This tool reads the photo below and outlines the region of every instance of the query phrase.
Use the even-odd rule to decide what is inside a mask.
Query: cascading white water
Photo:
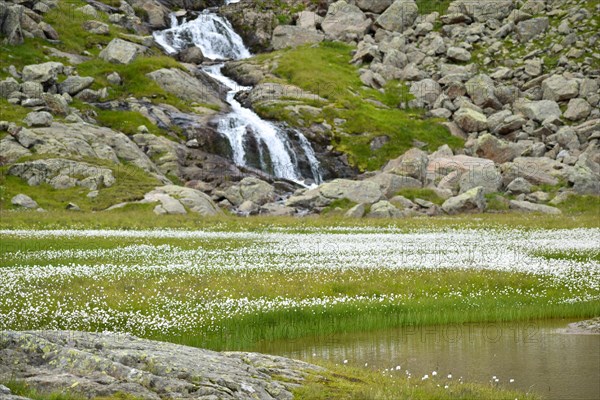
[[[236,93],[252,88],[238,85],[236,82],[224,76],[221,71],[223,64],[217,64],[203,68],[204,71],[230,89],[227,96],[227,101],[231,107],[231,112],[220,119],[218,125],[218,132],[229,140],[233,154],[233,161],[238,165],[243,166],[247,165],[247,156],[244,144],[248,133],[252,132],[259,142],[258,151],[261,153],[261,145],[265,146],[269,153],[270,166],[275,176],[300,183],[304,180],[299,171],[297,158],[293,153],[287,134],[275,124],[264,120],[251,110],[242,106],[235,98]],[[173,54],[192,45],[198,46],[206,57],[214,60],[241,59],[249,57],[250,53],[239,36],[226,19],[213,13],[204,12],[196,19],[178,24],[177,19],[172,15],[172,28],[154,33],[155,41],[169,53]],[[300,131],[296,131],[300,145],[310,164],[313,179],[317,184],[322,181],[319,169],[319,163],[309,142]],[[267,169],[264,153],[259,155],[262,170]]]

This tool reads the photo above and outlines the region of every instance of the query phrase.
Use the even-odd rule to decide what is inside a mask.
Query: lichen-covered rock
[[[34,64],[25,66],[22,71],[23,81],[33,81],[41,83],[52,82],[56,81],[58,74],[62,73],[64,68],[64,64],[57,62],[48,62],[40,64]]]
[[[529,212],[549,214],[561,214],[561,211],[557,208],[550,206],[539,204],[534,203],[527,201],[510,200],[509,207],[514,210],[524,212]]]
[[[237,185],[232,186],[225,191],[225,196],[233,205],[237,206],[241,205],[244,201],[250,201],[260,206],[274,201],[276,197],[275,188],[268,183],[259,179],[252,177],[246,177]]]
[[[292,399],[291,389],[301,383],[309,372],[318,374],[322,368],[302,362],[281,357],[255,353],[227,352],[222,353],[167,343],[140,339],[129,335],[106,333],[90,333],[70,331],[42,331],[22,332],[4,331],[0,338],[0,380],[19,379],[31,387],[48,391],[65,391],[90,398],[109,397],[122,393],[138,398],[157,400],[164,398],[192,399],[285,400]]]
[[[176,185],[168,185],[159,187],[144,196],[151,201],[160,201],[164,209],[170,214],[185,214],[186,212],[183,206],[187,207],[190,211],[197,213],[203,216],[211,216],[218,215],[222,213],[209,196],[195,189]],[[175,199],[179,205],[171,200]]]
[[[514,104],[515,111],[519,112],[528,118],[538,122],[542,122],[549,118],[559,118],[562,114],[559,106],[556,101],[550,100],[530,101],[525,99],[519,99]]]
[[[147,74],[149,78],[155,81],[166,91],[176,95],[185,100],[200,103],[207,103],[225,107],[222,101],[221,94],[215,88],[205,84],[194,77],[179,69],[172,68],[170,69],[160,69]],[[226,93],[226,90],[221,93]]]
[[[448,214],[456,214],[464,212],[481,212],[485,211],[487,204],[484,195],[484,189],[481,187],[476,187],[466,192],[454,197],[447,199],[442,206],[442,210]]]
[[[383,28],[390,31],[399,32],[403,32],[413,24],[418,15],[418,7],[414,0],[395,0],[393,4],[390,6],[377,18],[376,23]]]
[[[573,79],[567,79],[560,75],[554,75],[542,82],[543,95],[543,99],[557,101],[567,100],[576,97],[579,92],[579,85],[577,81]]]
[[[37,160],[14,164],[8,170],[8,175],[17,176],[24,180],[31,186],[36,186],[42,183],[47,183],[55,189],[65,189],[77,186],[85,187],[91,190],[95,190],[102,186],[109,187],[115,183],[115,177],[110,169],[83,162],[69,160],[58,158]]]
[[[30,127],[47,127],[52,124],[53,118],[50,113],[43,111],[38,112],[33,112],[29,113],[23,121]]]
[[[324,35],[314,29],[304,28],[299,26],[285,25],[280,25],[275,28],[273,32],[272,45],[275,50],[283,49],[289,47],[295,47],[311,43],[318,43],[324,40]]]
[[[488,124],[487,117],[483,114],[473,109],[464,107],[458,110],[454,115],[454,120],[461,129],[466,132],[477,132],[482,131],[486,129]]]
[[[89,87],[93,84],[95,78],[91,77],[70,76],[58,85],[58,89],[60,93],[67,93],[72,96]]]
[[[373,204],[370,209],[366,216],[372,218],[401,218],[404,214],[390,202],[385,200],[383,200]]]
[[[518,37],[520,42],[526,42],[538,36],[546,31],[549,27],[549,19],[546,17],[539,17],[523,21],[517,24],[516,28]]]
[[[18,194],[11,199],[11,204],[21,207],[29,209],[34,209],[38,208],[38,203],[36,202],[30,197],[26,195],[22,194]]]
[[[513,0],[456,0],[451,3],[448,8],[448,14],[464,14],[478,22],[484,23],[492,19],[495,19],[500,21],[509,16],[510,13],[515,7]]]
[[[327,38],[334,40],[349,41],[362,39],[370,26],[371,22],[357,6],[347,3],[343,0],[339,0],[329,7],[327,14],[321,24],[323,30]]]
[[[398,175],[410,177],[421,181],[425,178],[427,166],[429,162],[427,155],[424,151],[416,148],[412,148],[399,157],[388,162],[383,169],[382,171]]]
[[[107,46],[107,47],[100,52],[99,57],[105,61],[117,64],[128,64],[135,60],[137,56],[144,53],[147,49],[146,47],[121,39],[115,37]]]

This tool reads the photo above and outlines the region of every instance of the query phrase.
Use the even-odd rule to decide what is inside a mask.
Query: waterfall
[[[223,63],[204,67],[206,73],[229,88],[226,99],[232,110],[226,115],[221,117],[218,123],[218,132],[229,140],[233,154],[233,162],[241,166],[248,166],[250,158],[258,158],[259,164],[254,166],[279,177],[301,183],[307,178],[311,178],[317,184],[322,181],[319,169],[319,163],[309,142],[300,131],[295,131],[299,144],[309,163],[312,176],[304,178],[299,171],[298,158],[294,152],[287,132],[276,124],[262,119],[253,111],[242,106],[234,97],[238,92],[251,89],[251,87],[241,86],[234,81],[224,76],[221,71]],[[172,28],[154,33],[155,40],[168,54],[175,54],[180,50],[194,45],[200,48],[205,56],[213,60],[241,59],[250,57],[250,52],[245,46],[241,38],[226,19],[213,13],[205,12],[192,21],[184,21],[180,24],[172,15]],[[257,145],[256,154],[247,151],[248,140],[255,140]]]

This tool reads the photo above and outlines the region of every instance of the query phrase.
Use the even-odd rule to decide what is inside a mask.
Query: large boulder
[[[67,116],[70,112],[69,104],[66,99],[62,96],[58,94],[42,93],[42,98],[48,110],[52,113],[56,115]]]
[[[346,41],[361,40],[371,25],[371,21],[366,16],[357,6],[347,3],[343,0],[339,0],[330,6],[326,15],[321,24],[322,29],[328,39]]]
[[[280,25],[275,28],[273,32],[272,45],[275,50],[277,50],[289,47],[295,47],[311,43],[318,43],[324,40],[324,35],[313,28],[314,29],[309,29],[298,26],[286,25]]]
[[[418,16],[418,7],[414,0],[395,0],[393,4],[386,9],[376,20],[376,24],[387,30],[397,32],[402,32],[412,26]]]
[[[394,174],[413,178],[422,182],[426,175],[427,166],[429,162],[427,154],[423,151],[413,147],[401,156],[388,162],[383,169],[383,171]]]
[[[507,142],[489,134],[484,134],[477,139],[474,149],[475,153],[480,157],[492,160],[497,163],[500,164],[510,161],[522,155],[529,147],[527,144],[521,143],[515,143]]]
[[[370,13],[380,14],[388,8],[392,4],[394,0],[356,0],[355,2],[358,7],[362,10],[366,12],[372,12]]]
[[[560,75],[554,75],[542,81],[543,99],[546,100],[558,101],[567,100],[576,97],[579,93],[579,83],[574,79],[567,79]]]
[[[409,176],[404,176],[391,173],[382,172],[377,174],[365,180],[374,182],[378,184],[381,191],[382,191],[386,198],[390,198],[396,195],[400,190],[408,188],[418,188],[422,187],[422,182]]]
[[[10,5],[6,2],[0,2],[0,35],[4,36],[6,41],[10,45],[18,45],[22,44],[24,40],[24,36],[20,21],[25,9],[23,6],[14,4]]]
[[[482,187],[475,187],[466,192],[448,199],[442,204],[442,210],[448,214],[469,213],[480,213],[485,211],[487,204],[484,195],[484,191]]]
[[[468,80],[465,85],[468,93],[475,105],[482,107],[491,107],[497,109],[501,107],[501,104],[495,95],[494,81],[488,75],[480,74]]]
[[[454,120],[461,129],[466,132],[477,132],[482,131],[487,129],[488,122],[487,117],[483,114],[471,108],[461,107],[454,115]]]
[[[512,194],[529,194],[532,189],[532,185],[527,180],[522,177],[518,177],[508,184],[506,190]]]
[[[33,112],[29,113],[23,121],[27,126],[32,127],[47,127],[52,124],[53,118],[50,113],[43,111],[38,112]]]
[[[546,17],[541,17],[537,18],[534,18],[520,22],[516,26],[517,36],[520,42],[527,42],[543,33],[548,29],[549,25],[549,19]]]
[[[515,6],[513,0],[458,0],[451,3],[448,8],[447,14],[466,15],[477,22],[485,23],[489,20],[494,19],[501,21],[509,15]]]
[[[500,173],[495,167],[490,166],[486,167],[476,166],[467,171],[462,173],[459,181],[460,193],[464,193],[476,187],[481,188],[485,194],[499,192],[502,185],[502,177]]]
[[[378,184],[371,181],[356,181],[345,179],[338,179],[322,184],[319,188],[320,195],[332,201],[338,199],[346,199],[356,203],[365,203],[372,204],[382,199],[383,194]]]
[[[128,1],[134,9],[142,10],[146,21],[153,30],[165,29],[169,27],[169,18],[170,10],[158,0],[130,0]]]
[[[559,106],[556,101],[550,100],[531,101],[524,99],[518,99],[513,106],[515,111],[521,113],[526,117],[534,120],[538,122],[542,122],[549,118],[559,118],[562,114]]]
[[[45,62],[47,63],[28,65],[24,67],[22,73],[22,77],[23,81],[32,81],[42,83],[53,83],[57,80],[58,74],[63,73],[64,65],[58,62]]]
[[[246,177],[237,185],[232,186],[225,191],[225,196],[233,205],[238,206],[246,201],[250,201],[259,206],[273,202],[276,198],[275,188],[268,183],[253,177]]]
[[[212,216],[221,214],[221,211],[211,199],[209,196],[198,190],[186,187],[173,185],[168,185],[159,187],[145,196],[146,199],[156,198],[156,200],[161,201],[163,209],[170,214],[182,214],[186,213],[184,206],[191,211],[199,214],[203,216]],[[175,199],[181,205],[178,205],[171,199]]]
[[[403,213],[391,203],[385,200],[382,200],[372,205],[369,211],[366,216],[372,218],[398,218],[403,216]]]
[[[205,59],[204,55],[199,47],[195,46],[191,46],[185,49],[184,49],[177,54],[178,60],[184,63],[197,64],[201,64]]]
[[[493,114],[488,117],[488,129],[491,133],[504,135],[515,131],[519,129],[524,125],[525,125],[526,121],[522,116],[518,115],[514,115],[508,110],[504,110]]]
[[[538,213],[551,214],[557,215],[563,213],[559,209],[554,207],[525,201],[511,200],[509,203],[509,207],[514,210],[524,212]]]
[[[412,83],[410,89],[410,93],[414,96],[417,101],[421,101],[431,106],[433,105],[436,100],[442,92],[441,86],[435,81],[431,79],[425,79]]]
[[[72,96],[89,87],[93,84],[95,78],[91,77],[70,76],[58,85],[58,89],[60,93],[67,93]]]
[[[193,102],[214,104],[220,106],[225,107],[219,92],[215,91],[215,87],[204,83],[194,77],[179,69],[172,68],[170,69],[161,69],[148,73],[146,76],[157,82],[161,88],[168,92],[176,95],[185,100]]]
[[[134,61],[138,55],[145,53],[148,49],[146,47],[127,41],[115,37],[107,46],[107,47],[100,52],[99,57],[105,61],[117,64],[128,64]]]
[[[244,352],[217,352],[165,342],[145,340],[128,334],[46,330],[25,332],[3,331],[0,337],[0,379],[4,382],[15,379],[38,391],[70,393],[70,397],[97,398],[130,398],[156,400],[163,398],[196,399],[291,399],[293,390],[310,375],[318,376],[324,370],[320,367],[283,357]],[[141,315],[135,318],[145,318]]]
[[[591,114],[592,108],[590,104],[584,99],[579,98],[575,98],[570,100],[566,111],[564,114],[565,118],[572,121],[576,121],[581,120],[586,118]]]
[[[21,86],[14,78],[10,77],[6,79],[1,81],[0,82],[0,98],[8,98],[13,92],[17,92],[20,90]]]
[[[22,194],[18,194],[12,198],[10,203],[16,206],[28,209],[36,209],[39,207],[37,203],[30,197],[26,195]]]

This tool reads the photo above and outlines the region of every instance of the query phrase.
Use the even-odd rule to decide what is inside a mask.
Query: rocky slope
[[[0,0],[0,31],[5,47],[0,78],[0,153],[4,188],[2,205],[9,208],[53,208],[44,198],[57,190],[70,194],[70,209],[98,210],[152,202],[156,214],[196,212],[213,216],[225,209],[241,214],[291,215],[336,210],[353,217],[400,217],[411,215],[485,211],[491,201],[497,209],[558,213],[556,206],[573,195],[600,195],[600,66],[598,5],[586,1],[567,0],[414,2],[410,0],[311,2],[289,0],[276,4],[248,1],[225,5],[215,1],[91,1],[71,2]],[[149,33],[169,26],[171,11],[180,19],[208,6],[218,6],[253,50],[280,50],[271,55],[228,64],[224,70],[241,84],[255,86],[239,96],[239,101],[265,117],[279,119],[300,130],[312,141],[328,182],[309,190],[233,163],[227,141],[215,130],[219,116],[228,111],[225,88],[198,67],[208,62],[197,48],[186,49],[172,59],[164,56]],[[303,87],[301,82],[291,82],[294,70],[281,71],[281,61],[328,40],[352,45],[351,67],[328,64],[356,76],[359,88],[331,78],[335,93]],[[372,130],[352,108],[355,101],[370,105],[365,114],[400,117],[397,124]],[[356,148],[343,143],[366,142],[360,149],[383,167],[357,175]],[[397,148],[404,135],[412,137],[412,148],[403,155]],[[449,133],[418,136],[421,128],[437,133],[441,122]],[[430,137],[444,137],[451,146],[433,147]]]
[[[109,397],[125,393],[135,398],[154,399],[170,398],[195,399],[292,399],[292,389],[303,382],[307,374],[318,374],[322,368],[296,360],[254,353],[228,352],[221,353],[167,343],[145,340],[127,335],[107,333],[103,334],[69,331],[40,331],[22,332],[4,331],[0,337],[0,382],[19,381],[43,393],[66,392],[88,398]],[[0,385],[0,398],[8,400],[25,399],[12,393],[4,386]]]

